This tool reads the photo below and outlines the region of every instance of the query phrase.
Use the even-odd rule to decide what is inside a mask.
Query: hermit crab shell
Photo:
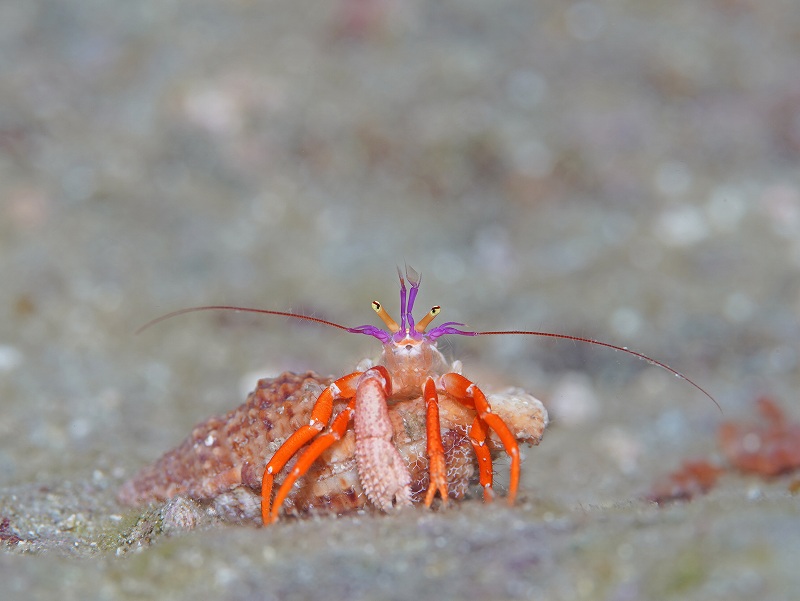
[[[185,497],[206,505],[223,518],[239,520],[260,520],[261,480],[267,462],[284,441],[300,427],[309,423],[312,408],[318,396],[333,381],[310,372],[301,375],[287,372],[274,379],[262,379],[243,405],[220,417],[213,417],[197,426],[181,444],[141,471],[121,487],[117,497],[123,504],[134,506]],[[324,453],[305,475],[296,483],[283,506],[283,511],[290,514],[321,513],[343,513],[367,506],[368,502],[359,482],[355,457],[355,436],[351,426],[343,438]],[[468,433],[476,413],[440,392],[440,418],[450,497],[460,499],[477,480],[477,464]],[[428,487],[428,460],[426,455],[425,404],[421,396],[408,399],[388,399],[389,413],[394,432],[393,442],[409,469],[413,500],[418,503]],[[540,401],[518,389],[511,389],[487,396],[494,412],[500,416],[521,443],[538,445],[547,424],[547,413]],[[487,441],[494,457],[504,451],[500,441],[492,435]],[[294,464],[296,457],[274,478],[278,487]],[[334,416],[346,406],[346,401],[337,401],[334,406]]]

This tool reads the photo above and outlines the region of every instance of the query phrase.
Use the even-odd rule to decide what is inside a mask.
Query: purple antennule
[[[418,332],[414,329],[412,324],[412,327],[405,331],[400,330],[393,335],[392,340],[397,343],[410,338],[414,340],[419,341],[423,339],[426,335]]]
[[[479,334],[473,331],[467,331],[461,330],[453,326],[465,326],[465,324],[456,322],[446,322],[436,327],[427,333],[427,338],[432,341],[434,341],[444,335],[453,335],[476,336]]]
[[[405,281],[398,265],[397,271],[400,281],[400,318],[401,322],[400,327],[400,331],[402,332],[406,330],[406,309],[407,291],[405,285]]]
[[[414,304],[421,282],[421,275],[409,265],[406,265],[406,276],[411,286],[409,293],[407,305],[401,317],[403,321],[407,326],[407,330],[403,328],[413,339],[418,337],[414,335],[415,331],[414,329],[415,323],[412,313]]]
[[[385,344],[391,341],[391,334],[373,325],[364,325],[347,329],[347,332],[364,334],[372,336],[376,338]]]
[[[408,332],[413,338],[413,334],[415,331],[415,324],[414,319],[412,313],[408,310],[407,319]]]
[[[413,307],[421,282],[421,276],[411,268],[407,267],[407,276],[411,285],[406,312],[408,320],[408,325],[409,329],[413,329],[412,316]],[[409,268],[413,274],[408,273]]]

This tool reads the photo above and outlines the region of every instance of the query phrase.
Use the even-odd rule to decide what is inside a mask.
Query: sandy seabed
[[[800,588],[798,506],[789,475],[769,481],[727,474],[710,494],[660,508],[645,499],[654,482],[689,457],[715,457],[719,422],[751,413],[756,396],[770,393],[797,419],[800,294],[800,94],[796,78],[800,9],[793,2],[402,2],[391,0],[277,3],[35,1],[0,8],[0,400],[0,580],[4,594],[33,599],[425,599],[788,599]],[[691,386],[652,366],[608,349],[522,337],[445,340],[439,347],[482,386],[520,385],[545,402],[554,420],[539,447],[525,451],[520,499],[515,507],[482,505],[479,496],[437,513],[418,508],[393,516],[370,513],[283,521],[269,530],[202,519],[192,532],[176,528],[183,507],[123,508],[114,499],[120,482],[187,436],[194,424],[241,404],[259,375],[291,370],[340,375],[379,350],[370,338],[242,314],[187,315],[134,334],[149,319],[178,308],[212,302],[297,311],[354,326],[375,320],[368,303],[376,297],[396,314],[396,266],[407,262],[425,274],[418,304],[443,306],[442,321],[461,321],[478,330],[529,329],[564,332],[629,346],[676,367],[713,394],[725,415]]]

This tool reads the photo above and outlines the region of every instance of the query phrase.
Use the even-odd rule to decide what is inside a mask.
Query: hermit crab
[[[404,274],[398,269],[400,284],[400,323],[396,322],[377,300],[371,304],[386,329],[370,325],[349,327],[314,317],[279,311],[215,305],[182,309],[149,322],[142,329],[177,315],[205,310],[236,310],[295,318],[374,337],[384,345],[378,362],[364,360],[353,372],[333,380],[312,374],[282,374],[279,378],[262,380],[243,406],[199,424],[182,444],[123,484],[118,496],[121,502],[132,505],[184,496],[213,505],[218,512],[269,524],[276,521],[282,508],[287,512],[333,511],[337,513],[370,505],[387,512],[419,501],[430,507],[438,496],[442,505],[465,494],[476,475],[486,502],[493,500],[493,458],[504,452],[511,459],[507,501],[513,505],[520,481],[520,443],[538,445],[547,424],[547,413],[541,402],[521,390],[511,389],[490,395],[462,374],[460,361],[449,366],[436,346],[441,336],[531,335],[585,342],[634,355],[683,378],[716,403],[705,390],[669,366],[637,352],[597,340],[568,335],[533,331],[468,331],[462,323],[448,322],[428,329],[442,308],[435,306],[417,322],[412,313],[421,282],[420,275],[408,266]]]

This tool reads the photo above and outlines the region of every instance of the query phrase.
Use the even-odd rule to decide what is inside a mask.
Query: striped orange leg
[[[472,382],[459,374],[453,373],[448,373],[441,376],[439,382],[445,391],[467,407],[474,407],[477,413],[477,417],[470,432],[474,447],[479,460],[481,483],[484,487],[485,498],[491,497],[491,460],[488,449],[485,447],[486,427],[476,430],[475,425],[486,425],[498,435],[511,461],[508,503],[513,506],[519,483],[520,465],[520,456],[518,444],[512,432],[499,416],[493,413],[484,393]]]
[[[298,459],[293,468],[282,483],[277,493],[269,518],[269,523],[276,521],[281,507],[296,481],[303,476],[324,451],[333,444],[341,439],[353,414],[356,401],[352,399],[344,410],[340,412],[334,420],[329,430],[315,439]]]
[[[330,420],[333,409],[333,402],[338,398],[351,399],[355,394],[356,390],[355,383],[362,372],[354,372],[331,383],[319,396],[312,409],[310,422],[297,430],[287,439],[275,453],[267,464],[262,480],[261,499],[262,520],[265,525],[273,522],[274,518],[270,517],[271,500],[274,477],[300,449],[323,430]]]
[[[487,424],[478,416],[476,416],[469,433],[472,445],[478,459],[480,483],[484,493],[484,502],[488,503],[493,500],[493,466],[490,451],[488,447],[485,443],[487,432]]]
[[[446,506],[448,498],[448,491],[444,450],[442,445],[438,403],[438,397],[434,380],[429,377],[423,386],[423,390],[426,407],[427,454],[429,461],[429,484],[424,503],[429,508],[437,493],[441,495],[442,506]]]

